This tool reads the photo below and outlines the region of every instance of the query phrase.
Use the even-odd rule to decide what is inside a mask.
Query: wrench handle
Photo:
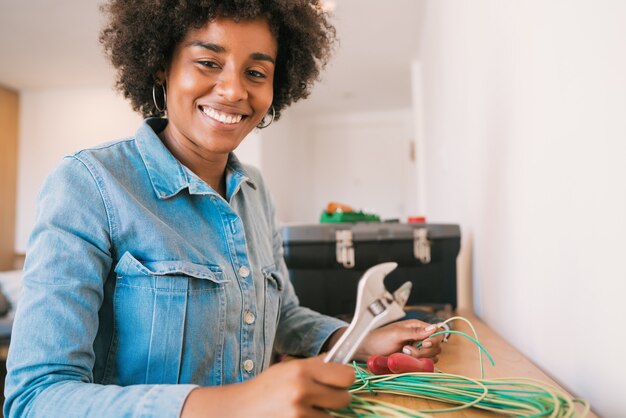
[[[368,320],[353,321],[346,331],[326,356],[324,360],[326,362],[330,362],[346,364],[350,362],[354,353],[357,349],[374,324],[374,322],[369,317]]]

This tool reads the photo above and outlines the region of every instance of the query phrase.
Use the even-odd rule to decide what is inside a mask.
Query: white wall
[[[310,174],[313,167],[313,161],[311,157],[312,147],[310,140],[310,132],[306,129],[307,123],[306,114],[302,117],[294,107],[285,111],[281,119],[262,131],[262,141],[261,152],[263,164],[263,174],[272,195],[276,208],[278,219],[282,222],[293,222],[314,219],[316,212],[311,208],[310,191],[313,186],[313,179]]]
[[[385,219],[394,218],[406,219],[407,215],[416,214],[415,169],[410,153],[410,144],[413,140],[411,111],[407,109],[380,111],[348,111],[328,113],[295,107],[286,111],[280,121],[263,131],[263,171],[276,203],[279,220],[283,222],[296,222],[317,223],[322,211],[330,201],[338,201],[368,212],[376,213]]]
[[[418,55],[422,76],[421,97],[423,120],[425,191],[430,219],[459,220],[465,237],[463,258],[473,266],[473,303],[478,314],[493,328],[573,393],[590,401],[597,414],[608,417],[626,416],[626,407],[621,398],[626,391],[623,375],[623,345],[626,341],[623,307],[626,290],[626,271],[623,263],[626,231],[626,48],[626,3],[618,0],[529,0],[523,1],[477,0],[468,3],[451,0],[427,0]]]
[[[411,112],[407,109],[376,111],[346,112],[339,114],[320,114],[310,120],[310,128],[313,151],[314,168],[311,174],[315,180],[312,192],[313,205],[317,210],[317,219],[329,201],[336,201],[348,204],[363,211],[380,215],[382,219],[400,219],[406,221],[407,216],[415,215],[416,199],[415,169],[411,154],[411,145],[413,138]]]

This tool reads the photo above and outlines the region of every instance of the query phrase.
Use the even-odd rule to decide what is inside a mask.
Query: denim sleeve
[[[276,350],[280,353],[306,357],[318,355],[322,349],[325,342],[334,332],[343,327],[348,327],[347,323],[339,319],[323,315],[308,308],[299,305],[299,301],[289,278],[289,273],[285,262],[281,236],[276,224],[274,210],[272,206],[270,219],[274,219],[273,230],[273,250],[275,263],[284,279],[284,286],[282,298],[280,316],[275,343]]]
[[[291,282],[287,279],[285,281],[279,322],[277,332],[275,346],[278,352],[297,356],[308,357],[320,354],[325,342],[334,332],[343,327],[348,327],[347,323],[339,319],[323,315],[308,308],[300,306]],[[284,278],[288,278],[288,272],[284,260],[277,260]]]
[[[93,346],[99,325],[98,312],[103,300],[104,283],[109,274],[112,262],[111,251],[114,234],[106,207],[107,196],[98,187],[98,178],[77,158],[67,158],[55,172],[49,176],[40,192],[36,225],[30,238],[23,279],[23,291],[16,313],[7,363],[6,398],[4,413],[6,417],[145,417],[150,416],[177,417],[187,396],[195,385],[140,385],[124,387],[94,383],[93,370],[95,356]]]

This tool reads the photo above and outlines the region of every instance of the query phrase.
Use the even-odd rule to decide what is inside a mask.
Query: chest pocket
[[[114,298],[114,340],[107,367],[109,382],[122,385],[142,384],[180,383],[184,362],[194,362],[187,357],[202,356],[208,372],[215,366],[211,353],[194,353],[193,346],[187,348],[185,339],[211,340],[213,352],[222,352],[219,345],[223,345],[223,327],[226,300],[224,284],[227,283],[219,266],[194,264],[186,261],[164,261],[140,262],[127,251],[120,260],[115,269],[117,277]],[[207,349],[206,344],[198,350]]]

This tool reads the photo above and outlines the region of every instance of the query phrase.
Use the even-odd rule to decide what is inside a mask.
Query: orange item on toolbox
[[[352,212],[354,211],[352,207],[348,205],[336,202],[329,202],[326,207],[326,211],[330,214],[337,212]]]

